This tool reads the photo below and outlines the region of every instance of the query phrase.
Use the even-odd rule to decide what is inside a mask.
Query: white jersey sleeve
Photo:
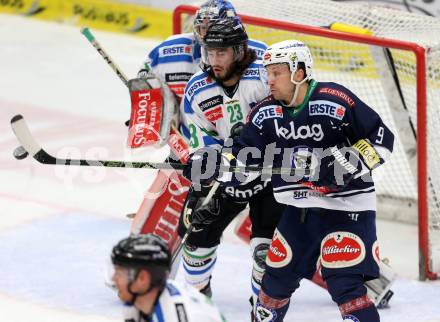
[[[231,128],[238,123],[245,123],[248,113],[257,102],[269,94],[269,90],[267,83],[266,71],[262,66],[260,61],[256,61],[249,66],[244,72],[235,91],[232,96],[228,96],[225,92],[222,86],[213,79],[205,72],[199,72],[192,77],[185,89],[184,102],[181,106],[182,126],[182,132],[189,141],[191,150],[193,151],[204,146],[222,145],[224,139],[230,136]]]
[[[126,311],[124,317],[125,322],[186,322],[224,322],[226,321],[218,309],[209,298],[202,294],[191,286],[183,285],[177,282],[169,280],[154,309],[151,319],[134,307],[129,307]]]

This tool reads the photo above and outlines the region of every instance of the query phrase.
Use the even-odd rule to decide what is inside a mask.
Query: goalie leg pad
[[[181,240],[177,232],[180,215],[191,183],[173,170],[160,170],[149,189],[146,193],[143,201],[132,222],[131,231],[132,234],[140,234],[153,233],[164,239],[168,244],[172,253],[176,250]]]
[[[394,293],[392,292],[390,288],[396,277],[396,275],[392,268],[380,260],[379,265],[380,272],[379,278],[371,280],[365,283],[367,288],[367,292],[368,296],[372,299],[375,304],[377,308],[383,308],[388,306],[390,300]]]
[[[186,245],[184,248],[183,256],[182,256],[185,275],[185,279],[188,284],[200,290],[204,289],[209,284],[212,272],[214,268],[217,257],[217,246],[208,248],[197,247]]]

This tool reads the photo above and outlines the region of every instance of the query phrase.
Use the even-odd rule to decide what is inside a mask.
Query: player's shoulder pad
[[[249,113],[246,119],[246,123],[251,123],[260,129],[262,128],[263,121],[267,119],[279,118],[283,118],[283,110],[282,108],[272,95],[270,95],[258,102],[252,109]]]
[[[242,75],[241,78],[243,80],[256,80],[260,81],[267,83],[267,73],[265,68],[264,68],[261,60],[257,60],[252,63],[244,70]]]
[[[315,90],[313,99],[316,100],[322,99],[323,100],[329,100],[338,103],[347,107],[354,108],[357,104],[359,102],[359,98],[347,88],[340,84],[332,82],[319,82],[317,87]]]
[[[162,62],[167,62],[162,60],[165,58],[182,55],[185,56],[192,56],[193,51],[195,43],[194,37],[192,33],[188,33],[182,34],[173,35],[169,37],[161,43],[154,48],[148,55],[151,62],[151,67],[161,63]]]
[[[268,47],[266,43],[253,39],[249,39],[248,42],[248,47],[251,49],[255,50],[257,55],[258,59],[262,59],[263,56],[265,51],[267,48]]]
[[[203,71],[199,71],[191,77],[187,84],[185,88],[185,98],[189,101],[191,101],[194,96],[205,89],[210,87],[215,86],[216,82],[210,77],[208,73]]]

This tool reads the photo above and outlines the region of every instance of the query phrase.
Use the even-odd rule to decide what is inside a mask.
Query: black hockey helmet
[[[243,45],[247,44],[248,36],[243,25],[238,17],[230,17],[232,18],[222,19],[217,21],[209,26],[206,34],[203,40],[203,45],[206,49],[215,48],[219,48],[234,47]]]
[[[150,272],[152,280],[152,286],[164,286],[169,274],[171,263],[171,256],[167,243],[159,237],[153,234],[146,234],[142,235],[130,236],[122,240],[113,248],[111,256],[112,262],[115,265],[139,271],[139,269],[144,269]]]

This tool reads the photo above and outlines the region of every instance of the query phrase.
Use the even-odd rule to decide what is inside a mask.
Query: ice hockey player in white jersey
[[[184,321],[191,322],[221,322],[225,320],[211,300],[190,286],[183,286],[171,280],[167,279],[170,271],[171,257],[166,243],[160,238],[152,234],[147,234],[128,237],[122,240],[112,249],[111,259],[114,266],[113,280],[117,288],[119,297],[126,305],[124,322],[180,322]]]
[[[230,18],[214,23],[209,27],[202,44],[208,63],[204,71],[195,74],[190,80],[185,90],[183,109],[181,113],[184,124],[184,134],[189,140],[192,152],[207,146],[219,146],[244,123],[249,112],[255,104],[269,93],[266,81],[266,74],[255,52],[247,46],[247,34],[239,19]],[[252,291],[254,295],[258,294],[261,278],[264,271],[264,260],[273,232],[285,206],[276,202],[273,196],[270,182],[257,179],[248,184],[218,191],[207,206],[200,207],[209,187],[197,186],[192,187],[186,200],[184,212],[179,223],[179,235],[183,235],[191,222],[198,229],[190,234],[183,252],[183,262],[186,281],[199,289],[205,294],[211,295],[210,281],[216,260],[216,250],[223,232],[229,223],[249,204],[252,227],[251,244],[253,260]]]
[[[209,25],[221,19],[231,18],[236,16],[235,10],[230,2],[225,0],[209,0],[201,5],[195,16],[193,27],[195,32],[172,36],[154,48],[149,54],[146,61],[139,72],[138,77],[149,82],[152,87],[160,80],[161,86],[169,88],[173,91],[177,100],[176,104],[180,104],[184,89],[191,76],[200,70],[202,56],[200,43]],[[133,220],[132,233],[158,232],[158,219],[169,209],[173,209],[173,213],[180,212],[187,193],[186,189],[179,189],[179,196],[175,191],[171,194],[166,192],[172,190],[171,183],[180,180],[179,186],[189,187],[189,182],[179,175],[161,170],[147,192]],[[188,145],[185,139],[180,135],[185,127],[179,131],[172,129],[168,142],[173,155],[177,156],[181,162],[185,162],[189,154]],[[263,43],[249,38],[248,47],[254,49],[260,57],[267,46]],[[170,236],[170,245],[176,245],[180,242],[176,231],[167,231],[166,235]],[[132,104],[132,115],[136,115],[133,111],[138,108]],[[162,113],[174,113],[169,108]],[[143,113],[146,107],[140,106]],[[158,189],[164,192],[158,195]],[[145,119],[144,113],[140,119]],[[162,124],[166,130],[167,124]],[[136,117],[132,117],[133,124]],[[168,116],[167,120],[174,119]],[[165,134],[161,138],[166,139]],[[162,189],[165,185],[168,189]],[[144,97],[149,94],[143,93]],[[157,139],[157,135],[152,138]],[[169,180],[177,177],[178,179]]]

